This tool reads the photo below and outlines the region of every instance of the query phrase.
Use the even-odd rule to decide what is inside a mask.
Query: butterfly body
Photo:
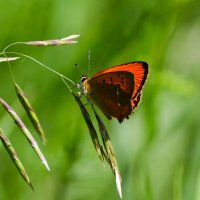
[[[113,117],[117,118],[119,122],[122,122],[124,118],[128,118],[140,101],[141,91],[147,76],[148,72],[148,64],[144,62],[133,62],[124,64],[109,68],[101,71],[95,74],[91,77],[82,79],[83,85],[83,93],[87,95],[90,100],[99,107],[106,116],[110,119]]]

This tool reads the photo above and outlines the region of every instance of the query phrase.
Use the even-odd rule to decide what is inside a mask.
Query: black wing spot
[[[104,78],[102,82],[105,83],[106,82]]]
[[[113,84],[113,80],[111,76],[110,78],[111,84]]]
[[[122,77],[121,80],[121,84],[124,84],[124,81]]]

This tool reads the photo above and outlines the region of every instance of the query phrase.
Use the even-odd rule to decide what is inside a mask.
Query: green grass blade
[[[33,108],[28,99],[22,90],[19,86],[19,85],[15,83],[15,89],[18,97],[27,114],[27,115],[29,118],[33,126],[38,133],[41,139],[44,144],[46,143],[46,139],[45,134],[43,130],[39,120]]]
[[[105,156],[104,158],[105,153],[101,153],[103,152],[103,149],[99,142],[98,136],[95,129],[93,125],[89,114],[85,107],[78,96],[76,96],[72,91],[72,94],[74,98],[78,104],[83,116],[89,130],[90,134],[92,140],[96,150],[99,156],[101,161],[104,161]]]
[[[113,146],[109,136],[106,128],[102,120],[95,110],[94,107],[92,107],[95,114],[95,116],[97,120],[99,128],[103,142],[105,150],[106,151],[110,166],[114,174],[115,174],[116,180],[117,191],[118,191],[120,198],[122,198],[122,194],[121,183],[122,181],[119,168],[118,165],[113,148]]]
[[[50,170],[50,169],[47,162],[40,149],[37,143],[30,132],[22,121],[13,109],[1,98],[0,99],[0,103],[11,116],[14,120],[16,124],[21,130],[24,134],[30,144],[38,156],[39,158],[47,169],[49,172]]]
[[[34,188],[26,171],[15,150],[11,143],[2,130],[0,128],[0,139],[2,142],[9,155],[16,167],[18,171],[27,184],[34,190]]]

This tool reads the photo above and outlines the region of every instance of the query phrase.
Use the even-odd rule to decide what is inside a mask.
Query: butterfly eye
[[[82,76],[81,79],[82,84],[86,79],[89,79],[85,76]]]

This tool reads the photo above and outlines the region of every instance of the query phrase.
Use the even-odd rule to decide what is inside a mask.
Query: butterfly
[[[132,62],[115,66],[101,71],[88,78],[89,77],[83,76],[81,78],[83,94],[86,95],[91,102],[98,106],[108,119],[111,119],[112,117],[117,118],[120,123],[126,118],[128,119],[130,114],[133,113],[134,109],[138,106],[141,98],[141,94],[143,86],[147,78],[148,70],[148,64],[145,62],[138,61],[136,62]]]

